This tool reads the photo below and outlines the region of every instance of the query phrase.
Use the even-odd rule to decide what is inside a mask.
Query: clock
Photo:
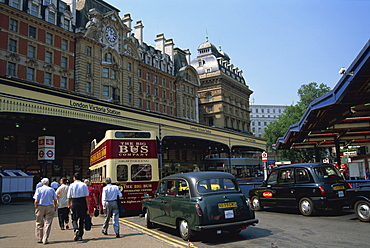
[[[115,31],[112,27],[106,27],[105,32],[106,38],[108,41],[113,43],[114,42],[117,40],[117,35]]]

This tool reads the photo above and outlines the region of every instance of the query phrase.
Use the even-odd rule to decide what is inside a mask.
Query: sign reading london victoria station
[[[81,109],[89,110],[97,112],[109,114],[113,115],[117,115],[118,116],[122,114],[118,111],[107,107],[104,107],[92,104],[88,104],[81,102],[77,102],[70,100],[70,106],[73,107]]]
[[[147,141],[147,140],[143,141],[139,140],[124,140],[126,141],[118,140],[108,140],[104,142],[103,148],[95,151],[91,154],[90,162],[90,166],[106,159],[115,159],[124,158],[129,159],[138,158],[142,159],[146,158],[149,159],[153,158],[157,158],[156,141],[154,140]]]

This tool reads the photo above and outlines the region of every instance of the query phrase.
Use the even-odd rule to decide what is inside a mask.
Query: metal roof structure
[[[334,147],[336,143],[343,147],[350,146],[370,144],[370,39],[347,70],[343,70],[342,77],[332,91],[329,92],[311,103],[299,122],[290,126],[283,137],[279,137],[274,148],[278,150],[281,149],[327,147]]]

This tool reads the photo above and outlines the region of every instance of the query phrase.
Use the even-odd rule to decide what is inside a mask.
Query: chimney
[[[160,51],[161,51],[162,54],[166,53],[165,52],[165,40],[163,32],[162,34],[158,34],[156,37],[155,41],[156,45],[156,49]]]
[[[188,49],[184,50],[184,51],[186,55],[186,59],[189,66],[190,64],[191,60],[190,62],[191,56],[190,58],[191,54],[191,53],[189,49]]]
[[[143,29],[144,27],[141,20],[139,21],[137,21],[135,27],[134,26],[135,30],[135,38],[137,38],[139,42],[140,45],[144,44],[143,43]]]
[[[128,38],[131,34],[132,27],[132,20],[130,14],[128,13],[127,15],[126,13],[122,19],[123,23],[128,27],[130,31],[127,36]]]
[[[170,56],[171,61],[173,61],[174,57],[174,44],[173,39],[168,39],[167,41],[166,39],[165,46],[165,53]]]

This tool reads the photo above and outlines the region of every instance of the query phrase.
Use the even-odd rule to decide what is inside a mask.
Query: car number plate
[[[237,207],[237,203],[235,202],[224,202],[222,203],[218,203],[218,208],[226,208]]]
[[[342,191],[338,191],[338,197],[344,197],[344,192]]]
[[[226,210],[224,211],[225,217],[225,219],[229,219],[234,218],[234,211],[232,210]]]
[[[334,186],[333,189],[336,190],[341,190],[346,188],[342,185],[343,186]]]

